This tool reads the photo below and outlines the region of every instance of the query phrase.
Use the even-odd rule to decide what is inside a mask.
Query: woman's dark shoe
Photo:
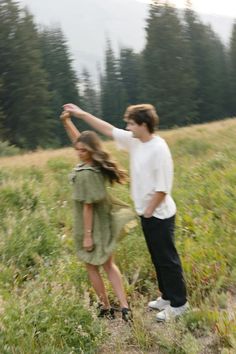
[[[114,308],[107,309],[101,308],[99,314],[98,313],[98,318],[104,318],[111,319],[109,320],[115,319],[115,312]]]
[[[131,322],[133,321],[132,317],[132,313],[130,309],[128,308],[122,308],[121,311],[122,315],[122,319],[126,322]]]

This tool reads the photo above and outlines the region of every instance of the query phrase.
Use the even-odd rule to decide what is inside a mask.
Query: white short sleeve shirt
[[[142,215],[155,192],[163,192],[167,194],[164,200],[154,211],[153,216],[161,219],[165,219],[173,216],[176,212],[176,206],[174,201],[171,196],[171,192],[173,180],[173,163],[170,151],[168,146],[163,138],[156,136],[148,142],[143,142],[138,139],[133,137],[131,132],[116,128],[113,128],[113,137],[119,148],[127,150],[130,155],[131,192],[131,193],[138,215]]]

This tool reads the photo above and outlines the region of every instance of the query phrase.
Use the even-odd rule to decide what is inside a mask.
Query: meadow
[[[27,154],[0,158],[0,350],[0,354],[67,354],[82,353],[87,354],[104,353],[210,354],[236,354],[236,119],[227,119],[223,121],[160,132],[171,148],[175,165],[175,180],[173,193],[178,209],[177,217],[176,242],[183,264],[191,309],[183,318],[168,324],[155,323],[155,312],[147,311],[147,302],[157,296],[155,273],[151,263],[139,225],[130,230],[129,234],[119,243],[116,253],[116,260],[123,275],[126,289],[133,312],[134,320],[131,326],[123,323],[117,311],[117,319],[110,321],[97,319],[97,299],[89,283],[84,265],[79,262],[75,253],[72,232],[73,221],[72,216],[71,188],[67,177],[78,160],[72,148],[56,150],[39,151]],[[128,154],[116,150],[113,142],[105,142],[107,149],[128,169]],[[131,205],[128,185],[112,187],[111,192]],[[111,288],[106,280],[110,298],[113,304],[117,304]]]

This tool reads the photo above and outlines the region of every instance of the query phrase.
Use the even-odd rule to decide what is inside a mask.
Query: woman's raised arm
[[[60,117],[61,120],[63,124],[68,136],[73,144],[76,142],[80,135],[80,133],[78,129],[76,127],[71,120],[70,113],[63,111]]]

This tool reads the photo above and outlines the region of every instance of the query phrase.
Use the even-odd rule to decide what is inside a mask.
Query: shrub
[[[58,283],[50,283],[46,282],[35,283],[27,288],[16,303],[12,298],[8,303],[1,317],[1,326],[0,341],[1,353],[32,353],[36,354],[63,353],[95,353],[98,344],[104,336],[104,332],[101,324],[78,298],[78,294],[74,288],[66,288],[62,285]]]
[[[71,162],[67,161],[67,159],[57,157],[59,158],[52,158],[48,160],[47,164],[50,170],[52,170],[54,172],[59,172],[63,170],[65,170],[70,171],[72,164],[71,166]]]
[[[27,270],[27,268],[31,268],[37,265],[40,260],[40,257],[52,257],[59,253],[60,246],[60,242],[55,229],[53,229],[47,219],[44,218],[44,214],[40,216],[36,215],[30,215],[26,212],[21,220],[15,221],[12,229],[8,229],[3,240],[2,239],[1,256],[1,260],[9,264],[13,264],[22,270]],[[28,221],[30,217],[30,223]]]
[[[11,144],[7,141],[0,141],[0,155],[1,157],[6,156],[11,156],[20,154],[21,150],[17,147],[13,145],[9,145]]]

